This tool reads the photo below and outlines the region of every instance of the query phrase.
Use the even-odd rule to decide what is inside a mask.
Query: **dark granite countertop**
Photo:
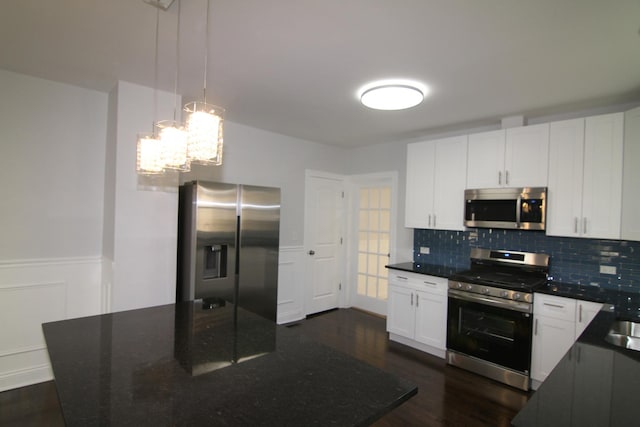
[[[596,426],[627,427],[638,423],[638,407],[640,407],[640,352],[617,347],[608,343],[604,339],[612,324],[616,319],[616,313],[602,310],[596,317],[513,420],[512,425],[519,427],[550,426],[564,427],[583,426]]]
[[[113,425],[184,425],[339,426],[368,425],[418,392],[415,385],[307,338],[293,329],[284,327],[229,304],[219,309],[203,310],[200,303],[187,302],[43,324],[43,329],[54,373],[56,385],[66,424],[72,426]]]
[[[447,266],[408,262],[404,262],[395,264],[387,265],[386,268],[391,269],[410,272],[446,278],[461,270],[456,268]]]

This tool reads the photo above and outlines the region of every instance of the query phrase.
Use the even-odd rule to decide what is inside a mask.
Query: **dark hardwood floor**
[[[325,344],[382,369],[415,382],[419,388],[418,394],[374,424],[378,427],[391,426],[509,426],[511,420],[529,399],[529,394],[447,365],[443,360],[388,340],[384,319],[353,309],[340,309],[314,316],[289,326]],[[60,426],[64,425],[54,383],[47,382],[0,393],[0,426]]]

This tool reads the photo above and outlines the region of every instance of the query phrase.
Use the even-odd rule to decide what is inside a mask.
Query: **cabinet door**
[[[430,221],[433,211],[434,166],[435,148],[435,144],[431,141],[409,144],[407,145],[407,165],[405,207],[405,226],[411,228],[431,228]]]
[[[624,240],[631,240],[640,241],[640,221],[638,221],[638,214],[640,211],[640,197],[638,197],[638,190],[640,187],[640,162],[640,108],[636,108],[625,113],[624,120],[624,151],[623,182],[622,211],[621,238]]]
[[[621,208],[622,202],[623,130],[624,113],[617,113],[586,118],[585,129],[585,138],[582,221],[581,225],[583,237],[620,239]]]
[[[436,141],[435,152],[434,209],[432,228],[451,230],[464,230],[464,193],[466,182],[467,154],[467,136],[448,138]]]
[[[447,299],[446,295],[439,294],[420,291],[416,291],[416,319],[415,340],[439,349],[445,350],[446,346],[446,321]]]
[[[584,135],[584,127],[585,119],[578,119],[551,123],[550,130],[549,162],[548,181],[546,231],[546,235],[574,237],[579,236],[581,230],[580,223],[582,215],[582,190]]]
[[[575,339],[578,339],[582,333],[600,311],[602,307],[602,304],[593,302],[585,301],[577,301],[576,316]]]
[[[415,326],[414,291],[408,288],[392,285],[389,288],[387,323],[387,331],[391,333],[397,334],[408,338],[413,339],[415,334]]]
[[[610,425],[611,398],[605,398],[612,394],[613,354],[609,349],[583,343],[575,343],[573,355],[575,359],[575,371],[573,387],[572,426],[605,426]]]
[[[534,333],[532,347],[532,355],[531,378],[538,381],[543,381],[549,374],[573,344],[575,333],[575,322],[548,317],[544,316],[534,315]]]
[[[504,180],[505,138],[506,132],[503,130],[494,131],[468,135],[468,152],[467,183],[466,187],[471,189],[482,188],[493,188],[503,186]]]
[[[549,123],[506,129],[505,162],[505,187],[547,187],[548,163],[549,131]]]

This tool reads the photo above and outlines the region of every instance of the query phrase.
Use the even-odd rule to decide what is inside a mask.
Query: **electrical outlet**
[[[615,266],[600,265],[600,273],[603,274],[608,274],[613,275],[617,274],[617,270]]]
[[[430,254],[430,248],[428,247],[420,247],[420,254]]]

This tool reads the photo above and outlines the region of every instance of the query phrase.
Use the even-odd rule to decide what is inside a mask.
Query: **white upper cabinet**
[[[638,221],[638,215],[640,212],[640,183],[640,108],[636,108],[625,113],[624,122],[625,131],[624,138],[623,192],[622,201],[622,213],[621,238],[625,240],[631,240],[640,241],[640,221]]]
[[[578,237],[619,239],[622,196],[623,113],[617,113],[552,123],[550,131],[550,142],[547,220],[547,235]]]
[[[464,193],[466,178],[467,150],[467,135],[409,144],[407,148],[407,171],[406,194],[405,226],[411,228],[434,229],[463,230]]]
[[[469,135],[469,158],[467,178],[467,188],[525,187],[545,187],[547,183],[547,175],[549,132],[549,123],[513,128]]]
[[[467,188],[493,188],[502,186],[504,181],[504,170],[505,148],[506,134],[505,130],[498,130],[496,131],[486,132],[469,135],[467,181]]]
[[[506,129],[505,168],[505,186],[512,187],[547,187],[548,163],[549,131],[549,123],[515,128]]]

